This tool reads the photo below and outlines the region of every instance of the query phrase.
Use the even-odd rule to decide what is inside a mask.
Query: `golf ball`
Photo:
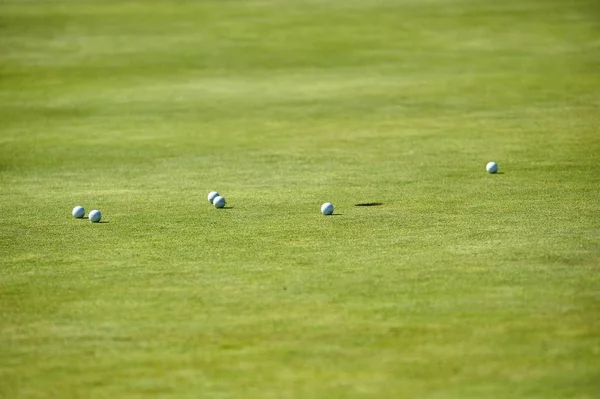
[[[324,203],[321,207],[321,212],[325,215],[329,215],[333,214],[334,210],[334,205],[328,202],[326,203]]]
[[[225,206],[226,202],[225,198],[221,196],[216,196],[213,201],[213,205],[217,208],[222,208]]]
[[[208,195],[208,201],[212,204],[214,199],[218,196],[219,196],[219,193],[215,191],[211,191]]]
[[[85,213],[85,212],[84,208],[80,206],[77,206],[73,208],[72,213],[73,217],[78,218],[83,218]]]
[[[100,221],[102,216],[100,211],[98,210],[92,210],[89,214],[89,218],[90,222],[95,223],[101,222]]]
[[[486,166],[486,171],[491,174],[497,173],[498,169],[498,167],[497,163],[493,162],[488,162]]]

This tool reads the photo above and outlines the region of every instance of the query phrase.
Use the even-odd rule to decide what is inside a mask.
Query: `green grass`
[[[595,0],[462,0],[82,1],[5,1],[0,2],[0,398],[141,398],[597,398],[600,394],[600,10]],[[101,209],[107,223],[93,224],[69,216],[74,205]],[[205,199],[211,189],[225,194],[231,209],[215,210]],[[337,216],[323,217],[318,208],[326,200],[335,203]],[[501,174],[488,176],[483,167],[490,159],[499,162]],[[382,202],[379,207],[354,207],[359,202]]]

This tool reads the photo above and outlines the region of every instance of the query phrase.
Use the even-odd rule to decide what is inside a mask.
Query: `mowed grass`
[[[112,1],[3,1],[0,5],[0,398],[140,397],[193,398],[596,398],[600,396],[600,12],[595,0],[421,1],[382,0]],[[102,210],[105,223],[93,224],[70,217],[75,204]],[[219,190],[231,208],[216,211],[205,199],[209,190]],[[326,200],[336,204],[336,216],[324,217],[318,209]],[[483,168],[490,159],[499,163],[501,174],[489,176]],[[381,202],[381,207],[355,207],[363,202]]]

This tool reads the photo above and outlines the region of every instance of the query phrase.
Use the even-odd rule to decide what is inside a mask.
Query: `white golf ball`
[[[493,162],[488,162],[486,166],[486,171],[491,174],[497,173],[498,169],[498,167],[497,163]]]
[[[92,210],[89,214],[89,218],[90,222],[95,223],[101,222],[100,221],[102,216],[100,211],[98,210]]]
[[[324,203],[321,207],[321,212],[325,215],[329,215],[333,214],[334,210],[334,205],[328,202],[326,203]]]
[[[215,191],[211,191],[208,195],[208,201],[212,204],[215,197],[219,196],[219,193]]]
[[[83,218],[85,214],[85,212],[84,208],[80,206],[77,206],[73,208],[72,213],[73,217],[78,218]]]
[[[226,202],[225,198],[221,196],[216,196],[213,201],[213,205],[217,208],[222,208],[225,206]]]

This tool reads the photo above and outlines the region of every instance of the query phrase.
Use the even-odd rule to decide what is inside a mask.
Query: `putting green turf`
[[[299,1],[1,1],[0,5],[0,398],[138,398],[148,396],[171,398],[595,398],[600,396],[600,9],[595,0]],[[103,224],[74,219],[69,215],[75,205],[103,210]],[[230,209],[216,210],[205,199],[211,189],[226,196]],[[326,200],[336,204],[336,216],[324,217],[318,209]],[[488,175],[483,168],[490,159],[499,162],[501,174]],[[355,207],[363,202],[381,202],[381,206]]]

